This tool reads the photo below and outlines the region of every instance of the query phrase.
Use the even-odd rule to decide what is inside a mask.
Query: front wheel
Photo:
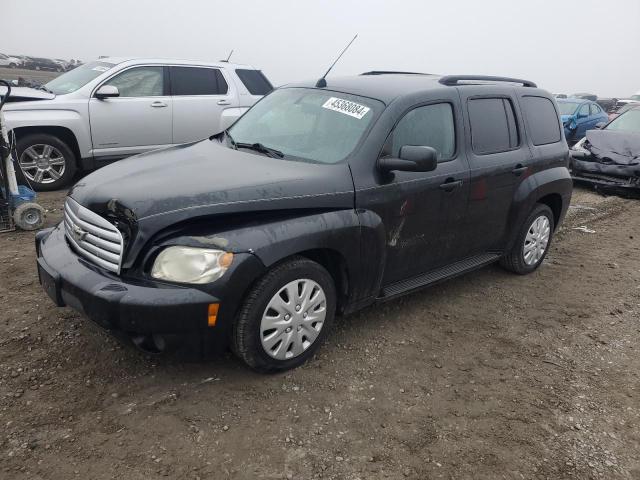
[[[57,190],[66,186],[71,182],[76,171],[76,156],[66,143],[54,136],[47,134],[31,134],[20,138],[17,143],[18,164],[20,168],[17,174],[27,180],[28,184],[36,191],[48,191]]]
[[[501,266],[508,270],[518,274],[527,274],[532,272],[538,268],[548,253],[554,230],[554,218],[553,213],[547,205],[537,204],[523,224],[516,240],[510,252],[503,257],[500,262]]]
[[[236,320],[233,331],[232,347],[235,353],[250,367],[261,372],[273,372],[291,369],[300,365],[310,358],[326,336],[335,314],[336,304],[336,294],[333,279],[324,267],[304,257],[294,257],[289,260],[277,265],[255,284],[246,297]]]

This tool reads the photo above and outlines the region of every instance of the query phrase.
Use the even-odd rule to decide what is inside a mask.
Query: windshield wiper
[[[273,158],[283,158],[284,156],[283,152],[266,146],[259,142],[253,143],[236,142],[230,137],[229,137],[235,149],[242,148],[250,149],[258,152],[263,153]]]

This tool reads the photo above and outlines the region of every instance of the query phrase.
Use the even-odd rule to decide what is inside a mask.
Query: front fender
[[[80,113],[74,110],[52,109],[20,109],[3,111],[8,130],[18,129],[25,127],[62,127],[71,131],[74,135],[78,143],[81,157],[89,157],[92,146],[88,122]]]
[[[224,228],[224,222],[212,222],[217,226],[209,229],[201,224],[183,229],[177,234],[169,234],[165,239],[156,239],[153,243],[158,246],[181,245],[224,249],[238,254],[250,254],[259,260],[264,266],[264,270],[256,272],[256,276],[250,283],[276,263],[290,256],[310,251],[327,250],[340,256],[346,271],[348,290],[347,307],[373,294],[368,286],[371,282],[363,276],[368,269],[373,276],[378,274],[378,265],[381,261],[381,255],[372,250],[367,251],[367,258],[371,258],[372,267],[364,270],[361,251],[361,228],[359,215],[352,209],[312,212],[292,214],[288,212],[250,220],[232,228]],[[376,242],[372,239],[369,243],[374,246]]]

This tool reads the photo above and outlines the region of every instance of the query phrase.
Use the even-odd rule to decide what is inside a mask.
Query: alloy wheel
[[[19,163],[22,170],[29,181],[41,184],[53,183],[61,178],[65,171],[66,165],[66,161],[62,153],[56,148],[50,145],[44,144],[36,144],[25,149],[19,159]]]

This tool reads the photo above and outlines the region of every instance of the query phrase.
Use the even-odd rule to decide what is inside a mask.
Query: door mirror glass
[[[387,157],[379,159],[379,168],[383,171],[388,172],[394,170],[400,171],[427,172],[435,170],[437,166],[437,160],[438,156],[437,152],[434,148],[427,146],[404,145],[400,149],[399,158],[395,158]]]
[[[119,97],[120,95],[118,88],[116,86],[108,85],[103,85],[95,92],[95,97],[101,100],[111,98]]]

